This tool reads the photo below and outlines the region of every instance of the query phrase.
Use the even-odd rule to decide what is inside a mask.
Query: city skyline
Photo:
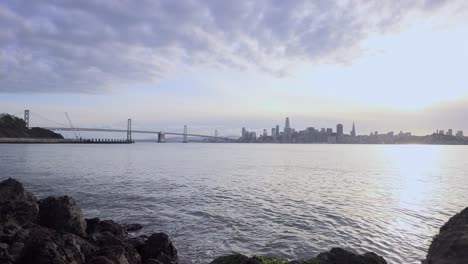
[[[407,130],[419,135],[429,134],[438,129],[468,130],[468,91],[465,70],[468,66],[468,3],[464,1],[446,1],[422,0],[408,2],[354,1],[337,1],[319,2],[301,1],[285,2],[263,1],[251,3],[244,1],[222,5],[204,1],[172,1],[163,0],[137,5],[121,2],[115,5],[88,1],[77,3],[34,1],[5,1],[0,4],[0,26],[6,30],[0,34],[0,104],[2,112],[16,113],[28,107],[54,119],[64,121],[63,112],[70,112],[77,124],[90,127],[119,124],[131,116],[135,121],[135,127],[146,129],[161,127],[181,130],[180,125],[187,124],[198,132],[213,133],[214,129],[225,135],[237,135],[239,127],[246,126],[263,133],[263,129],[284,115],[294,118],[297,127],[306,127],[312,122],[321,127],[333,127],[338,123],[359,122],[361,132]]]
[[[241,141],[248,141],[269,137],[275,142],[282,143],[294,143],[292,139],[292,134],[299,134],[302,132],[313,131],[316,133],[324,133],[328,136],[339,137],[351,137],[382,136],[388,135],[393,137],[394,135],[399,136],[425,136],[433,134],[437,135],[454,136],[460,138],[464,138],[464,130],[455,130],[451,128],[443,129],[438,129],[426,135],[417,135],[410,131],[402,131],[404,130],[396,131],[392,130],[388,131],[381,131],[375,130],[370,132],[370,134],[361,134],[357,132],[356,125],[353,120],[349,133],[346,133],[345,126],[341,123],[336,124],[335,128],[331,127],[318,127],[310,126],[304,129],[291,127],[290,117],[286,117],[284,126],[282,131],[280,125],[276,125],[270,129],[272,133],[268,134],[268,129],[264,128],[262,133],[258,133],[258,130],[252,130],[242,127],[241,138],[240,136]],[[278,137],[282,137],[281,141],[277,141]],[[328,142],[332,144],[337,142]]]

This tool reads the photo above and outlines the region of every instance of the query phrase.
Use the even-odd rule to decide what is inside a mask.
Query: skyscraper
[[[279,126],[280,125],[276,125],[276,130],[275,128],[276,136],[277,137],[278,137],[280,133]]]
[[[356,135],[355,125],[354,122],[353,122],[351,134],[352,137],[355,137]]]
[[[336,130],[337,136],[343,136],[343,125],[341,124],[337,124],[337,128]]]
[[[291,133],[292,135],[291,131],[289,117],[286,117],[284,132],[284,136],[283,141],[286,142],[291,142]]]

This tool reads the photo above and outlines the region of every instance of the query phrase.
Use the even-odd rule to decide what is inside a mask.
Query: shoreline
[[[119,140],[86,140],[61,139],[47,138],[0,138],[0,144],[133,144],[135,141]]]

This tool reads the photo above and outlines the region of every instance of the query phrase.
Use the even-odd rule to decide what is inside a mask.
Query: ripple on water
[[[68,194],[80,203],[86,216],[108,218],[127,223],[138,222],[145,226],[138,234],[161,231],[170,233],[180,253],[181,263],[207,263],[216,256],[233,252],[248,254],[273,255],[293,259],[307,259],[334,246],[347,247],[372,251],[382,255],[391,263],[419,263],[438,228],[454,214],[467,206],[468,190],[466,169],[468,165],[468,148],[463,146],[391,146],[273,145],[201,144],[137,144],[108,146],[96,145],[18,145],[12,146],[0,145],[0,177],[14,177],[20,180],[39,197]]]

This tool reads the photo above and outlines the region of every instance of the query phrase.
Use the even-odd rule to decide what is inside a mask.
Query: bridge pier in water
[[[158,132],[158,143],[165,143],[165,133],[163,132]]]

